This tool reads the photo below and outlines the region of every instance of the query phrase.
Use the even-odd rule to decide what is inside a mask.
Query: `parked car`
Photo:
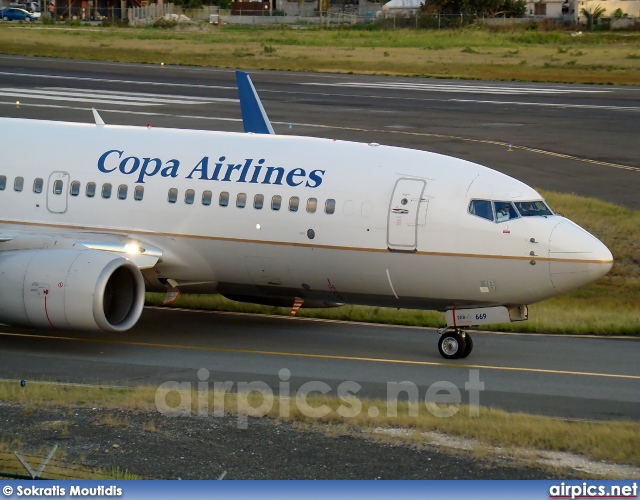
[[[40,13],[40,8],[38,2],[32,1],[25,1],[21,2],[10,2],[9,7],[21,8],[31,13]]]
[[[37,21],[37,16],[21,8],[9,7],[1,11],[1,16],[4,21],[11,21],[15,20],[28,21]]]

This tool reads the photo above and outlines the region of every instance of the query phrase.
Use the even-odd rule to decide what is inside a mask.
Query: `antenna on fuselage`
[[[264,134],[268,134],[275,135],[274,130],[260,100],[248,74],[240,71],[236,71],[236,76],[239,96],[244,129],[245,133]]]
[[[92,108],[92,110],[95,122],[96,122],[96,125],[100,125],[101,126],[105,125],[105,123],[101,117],[98,112],[95,108]]]

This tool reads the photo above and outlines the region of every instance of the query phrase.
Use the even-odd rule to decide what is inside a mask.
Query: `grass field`
[[[610,273],[597,282],[562,296],[529,306],[529,321],[490,326],[491,330],[571,334],[640,335],[640,226],[640,212],[628,209],[594,199],[549,192],[541,192],[553,208],[587,229],[603,241],[613,253],[615,263]],[[425,311],[348,305],[331,309],[299,309],[297,316],[365,322],[434,327],[445,326],[444,314],[433,311]],[[234,302],[217,295],[193,295],[183,294],[171,307],[284,315],[289,315],[290,308],[270,307]],[[149,293],[147,297],[148,305],[162,305],[163,294]]]
[[[275,396],[266,398],[259,393],[225,393],[209,390],[206,408],[223,408],[226,414],[254,417],[266,417],[278,420],[309,424],[313,426],[336,425],[355,430],[369,430],[381,427],[388,429],[405,429],[416,431],[406,435],[403,440],[407,444],[429,443],[429,437],[423,433],[430,431],[477,440],[479,446],[500,446],[507,455],[510,448],[522,448],[533,451],[540,450],[565,451],[581,455],[594,460],[603,460],[620,464],[640,465],[640,424],[626,421],[599,423],[567,421],[480,407],[477,415],[463,404],[453,416],[436,416],[437,410],[427,411],[423,405],[420,409],[405,402],[361,399],[343,399],[327,396],[309,396],[304,404],[295,399],[281,399]],[[88,407],[134,411],[156,411],[157,386],[141,386],[129,389],[86,387],[31,383],[24,390],[16,383],[0,382],[0,399],[27,405],[31,412],[40,407]],[[188,409],[195,416],[204,403],[193,388]],[[185,395],[171,392],[165,395],[168,407],[175,407],[187,400]],[[317,413],[309,408],[318,409],[324,404],[323,411]],[[372,407],[378,408],[379,412],[369,412]],[[125,425],[117,421],[114,426]],[[4,451],[0,442],[0,454]]]
[[[521,28],[501,31],[478,27],[455,30],[374,30],[338,28],[326,29],[313,28],[293,29],[286,27],[265,28],[219,27],[204,23],[172,28],[106,28],[90,27],[6,25],[0,25],[0,52],[6,54],[134,62],[154,64],[170,64],[275,70],[311,71],[450,78],[592,83],[597,84],[640,84],[640,33],[594,32],[576,36],[567,31],[528,31]]]

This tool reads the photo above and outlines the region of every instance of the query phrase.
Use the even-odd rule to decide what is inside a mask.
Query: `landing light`
[[[260,224],[256,224],[256,229],[259,230],[261,229],[261,225]]]
[[[135,244],[130,243],[130,244],[125,245],[124,250],[126,253],[134,255],[138,254],[143,253],[144,250],[142,248]]]

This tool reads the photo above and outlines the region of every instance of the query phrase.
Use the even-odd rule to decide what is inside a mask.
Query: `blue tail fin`
[[[245,132],[249,132],[257,134],[271,134],[276,135],[255,89],[248,74],[240,71],[236,71],[236,75],[239,95],[243,122]]]

